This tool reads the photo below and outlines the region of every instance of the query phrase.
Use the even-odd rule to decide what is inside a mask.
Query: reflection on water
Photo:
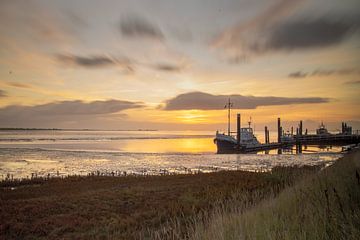
[[[296,155],[298,151],[294,148],[282,150],[282,155],[277,155],[277,149],[257,154],[225,155],[215,154],[216,146],[213,142],[213,132],[164,132],[160,131],[148,132],[135,131],[131,132],[119,131],[0,131],[0,178],[4,178],[8,174],[12,174],[16,177],[25,177],[35,173],[39,175],[58,174],[64,175],[71,174],[85,174],[98,170],[102,172],[123,171],[134,173],[158,174],[162,171],[185,173],[200,171],[204,172],[212,171],[242,169],[251,171],[258,170],[268,170],[275,166],[282,165],[330,163],[340,157],[340,148],[321,148],[310,146],[302,146],[302,154]]]
[[[216,146],[213,142],[213,138],[184,138],[180,139],[154,139],[150,141],[148,140],[143,140],[129,141],[123,142],[123,145],[118,149],[125,152],[131,152],[154,153],[212,153],[216,152]]]
[[[2,148],[0,151],[0,174],[3,179],[8,173],[12,174],[16,177],[25,177],[34,173],[45,176],[49,173],[55,176],[59,170],[60,175],[75,174],[85,174],[97,171],[105,172],[120,171],[139,174],[158,174],[164,170],[171,172],[182,173],[201,171],[237,170],[237,169],[253,171],[265,171],[280,165],[288,166],[295,165],[314,165],[324,163],[331,163],[341,156],[341,154],[331,153],[326,153],[291,155],[267,155],[245,154],[225,154],[227,155],[208,153],[197,154],[171,153],[133,153],[111,152],[74,151],[30,149],[23,148],[17,149]]]

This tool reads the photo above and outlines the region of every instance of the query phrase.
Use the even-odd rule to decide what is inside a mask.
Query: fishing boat
[[[261,143],[257,139],[254,134],[253,129],[251,126],[251,117],[248,123],[248,127],[241,128],[240,123],[240,114],[237,115],[237,132],[232,132],[230,128],[230,116],[232,104],[229,98],[229,102],[225,106],[225,108],[228,108],[228,134],[217,132],[215,137],[214,142],[217,146],[217,153],[232,153],[237,152],[246,151],[246,149],[253,149],[261,146]],[[236,133],[235,137],[231,134]]]
[[[256,138],[253,133],[252,128],[241,128],[241,130],[240,145],[239,145],[236,137],[235,136],[227,135],[223,133],[216,132],[216,135],[214,141],[216,143],[217,147],[217,153],[233,153],[237,151],[246,151],[246,149],[253,149],[261,146],[260,142]]]

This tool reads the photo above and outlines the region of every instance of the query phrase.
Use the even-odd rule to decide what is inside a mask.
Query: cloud
[[[288,76],[291,78],[302,78],[314,76],[322,76],[341,75],[345,75],[360,74],[360,70],[355,68],[345,68],[341,69],[318,69],[311,72],[307,72],[297,71],[289,74]]]
[[[6,84],[9,86],[19,88],[32,88],[32,86],[27,84],[20,83],[14,82],[7,82]]]
[[[356,80],[354,81],[348,81],[343,84],[350,85],[360,85],[360,80]]]
[[[165,63],[163,64],[158,64],[153,66],[154,69],[162,71],[171,72],[178,72],[184,69],[183,68],[182,66],[170,64]]]
[[[327,98],[312,97],[306,98],[298,98],[276,97],[271,96],[263,97],[235,95],[214,95],[206,93],[200,92],[188,92],[190,93],[181,94],[165,102],[164,110],[189,110],[193,109],[204,110],[220,110],[224,108],[224,105],[228,100],[229,97],[234,104],[234,108],[239,109],[254,109],[260,106],[282,105],[297,104],[325,103],[331,101]]]
[[[301,71],[297,71],[297,72],[290,73],[288,76],[291,78],[305,78],[307,75],[308,74]]]
[[[311,75],[320,76],[338,75],[345,75],[356,74],[360,74],[360,70],[358,69],[352,68],[349,68],[345,69],[320,69],[313,71]]]
[[[118,100],[97,101],[89,102],[88,103],[78,100],[72,101],[66,101],[54,102],[41,105],[29,106],[14,105],[3,108],[0,108],[0,111],[2,114],[16,111],[22,112],[29,113],[57,115],[84,115],[109,114],[132,108],[138,108],[143,106],[142,103]]]
[[[106,56],[87,56],[87,57],[71,55],[58,55],[57,58],[62,62],[74,65],[85,67],[100,67],[112,65],[115,65],[116,62],[112,59]]]
[[[340,18],[334,15],[321,16],[316,18],[308,16],[295,18],[292,16],[294,11],[301,6],[304,0],[279,0],[268,8],[262,13],[244,23],[240,23],[223,31],[213,39],[211,45],[217,49],[231,62],[244,62],[232,60],[247,59],[250,57],[259,56],[270,52],[287,51],[285,52],[325,47],[340,44],[360,28],[360,24],[356,17],[350,16]]]
[[[262,51],[275,50],[291,50],[330,46],[341,43],[344,39],[356,30],[360,26],[357,26],[353,23],[349,21],[335,20],[332,18],[322,18],[310,20],[305,19],[283,23],[275,27],[269,34],[267,41],[263,47]]]
[[[227,28],[215,37],[211,43],[212,46],[218,49],[224,50],[226,55],[232,59],[240,59],[247,58],[247,55],[250,55],[252,48],[258,44],[259,39],[264,39],[264,33],[266,29],[275,24],[292,13],[305,0],[280,0],[275,3],[271,5],[264,11],[258,15],[245,22],[240,22],[231,27]]]
[[[96,68],[105,67],[118,66],[123,68],[127,72],[133,72],[134,68],[130,59],[124,57],[122,58],[115,58],[104,55],[79,56],[66,54],[60,54],[55,57],[61,62],[70,66],[77,66],[87,68]]]
[[[0,98],[7,97],[6,91],[0,89]]]
[[[80,56],[68,54],[58,54],[56,56],[57,60],[66,65],[71,66],[87,68],[91,68],[116,67],[114,66],[122,67],[124,71],[123,72],[128,74],[135,72],[135,67],[145,67],[160,71],[169,72],[179,72],[183,70],[185,66],[177,64],[169,63],[160,63],[156,64],[144,63],[129,59],[125,57],[116,58],[103,55]]]
[[[1,38],[4,39],[8,39],[14,41],[14,36],[18,37],[16,40],[17,45],[23,46],[30,43],[34,43],[44,45],[60,47],[77,42],[81,28],[76,28],[68,15],[64,15],[62,11],[58,8],[55,8],[48,4],[42,4],[37,1],[27,1],[21,0],[19,1],[1,1],[0,10],[0,22],[3,23],[0,27],[2,33]]]
[[[123,116],[122,111],[129,109],[140,108],[144,106],[144,104],[140,102],[135,102],[119,100],[111,100],[101,101],[85,102],[79,100],[65,101],[53,102],[45,104],[32,106],[12,105],[2,108],[0,108],[0,123],[2,126],[17,125],[25,126],[28,122],[38,126],[45,123],[46,125],[53,124],[54,126],[64,122],[69,121],[80,123],[82,121],[89,121],[92,119],[97,119],[115,115],[118,116]]]
[[[148,21],[142,18],[141,18],[133,16],[122,20],[120,23],[120,30],[123,36],[131,38],[144,38],[159,39],[163,39],[164,37],[162,32],[159,28]]]

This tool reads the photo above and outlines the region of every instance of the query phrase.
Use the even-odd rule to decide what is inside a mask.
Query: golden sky
[[[331,0],[267,0],[217,1],[213,0],[193,1],[144,0],[134,1],[75,1],[5,0],[0,2],[0,127],[35,127],[121,129],[213,130],[226,128],[226,111],[224,107],[229,96],[234,104],[233,114],[241,112],[245,122],[251,116],[259,128],[266,124],[271,126],[279,116],[290,125],[303,119],[310,128],[314,128],[323,120],[335,130],[341,121],[350,121],[356,130],[360,128],[360,48],[359,39],[360,19],[359,15],[360,3],[354,0],[337,1]]]

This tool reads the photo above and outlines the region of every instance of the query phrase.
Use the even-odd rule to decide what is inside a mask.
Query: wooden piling
[[[265,142],[267,145],[268,141],[268,129],[266,125],[265,127]]]
[[[279,117],[277,122],[278,132],[278,143],[281,143],[281,134],[282,136],[281,121]]]
[[[241,135],[241,116],[238,112],[237,117],[237,143],[238,147],[240,147]]]

